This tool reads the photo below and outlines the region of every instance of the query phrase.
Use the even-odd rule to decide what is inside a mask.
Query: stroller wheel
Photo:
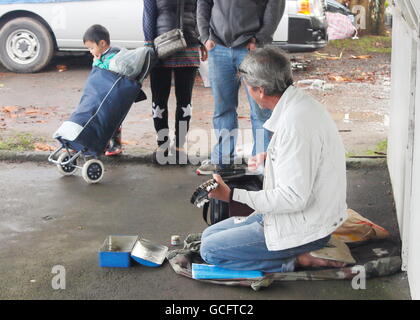
[[[97,183],[103,178],[104,172],[104,167],[103,163],[99,160],[95,159],[91,159],[84,164],[82,170],[82,176],[86,182],[91,184],[96,183]]]
[[[71,163],[65,165],[61,165],[61,163],[63,163],[69,160],[72,156],[66,152],[64,152],[59,156],[57,160],[60,164],[57,165],[58,170],[62,175],[67,176],[75,174],[77,167],[74,166],[77,165],[77,160],[75,160]]]

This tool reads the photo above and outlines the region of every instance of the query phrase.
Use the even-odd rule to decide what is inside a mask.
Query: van
[[[83,34],[92,24],[100,24],[106,27],[110,32],[113,46],[125,47],[129,49],[138,47],[143,45],[142,19],[143,1],[139,0],[3,0],[0,4],[0,61],[9,71],[21,73],[30,73],[39,71],[48,65],[51,59],[56,52],[86,51],[82,41]],[[284,15],[274,35],[274,44],[278,45],[289,52],[316,50],[326,45],[327,41],[325,10],[326,6],[325,0],[287,0]]]

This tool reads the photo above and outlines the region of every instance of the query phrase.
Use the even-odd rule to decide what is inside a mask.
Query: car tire
[[[48,65],[54,53],[54,44],[52,36],[48,30],[42,23],[35,19],[26,17],[20,17],[12,20],[6,23],[0,31],[0,61],[9,71],[20,73],[30,73],[39,71]]]

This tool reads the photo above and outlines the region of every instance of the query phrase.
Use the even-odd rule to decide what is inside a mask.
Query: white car
[[[135,48],[143,45],[142,16],[143,0],[2,0],[0,4],[0,61],[9,71],[25,73],[36,72],[47,66],[56,51],[86,51],[82,39],[84,33],[92,24],[101,24],[109,30],[111,37],[112,45],[129,48]],[[289,51],[304,51],[313,50],[325,46],[327,42],[325,11],[325,0],[287,0],[287,6],[284,15],[274,36],[274,43]]]

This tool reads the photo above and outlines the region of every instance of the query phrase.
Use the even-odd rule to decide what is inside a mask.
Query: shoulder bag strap
[[[184,14],[185,0],[177,0],[177,16],[179,20],[178,23],[178,28],[182,30],[183,30],[183,24]]]

